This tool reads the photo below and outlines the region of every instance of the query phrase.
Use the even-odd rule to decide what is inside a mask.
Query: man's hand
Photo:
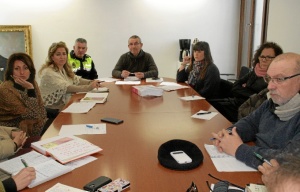
[[[127,78],[130,74],[130,72],[126,70],[123,70],[121,74],[121,75],[123,78]]]
[[[33,180],[36,178],[36,173],[34,168],[32,167],[28,167],[21,170],[21,171],[12,177],[17,187],[17,191],[23,189],[28,186],[31,182]]]
[[[144,78],[144,73],[140,72],[136,72],[138,73],[135,73],[135,76],[140,79]]]
[[[270,161],[272,165],[272,166],[268,165],[270,164],[264,163],[263,164],[258,166],[258,170],[262,173],[262,179],[263,183],[267,186],[269,185],[269,186],[273,184],[274,180],[274,175],[276,171],[279,167],[280,166],[278,162],[275,159],[271,159]]]
[[[232,134],[230,135],[227,130],[224,129],[216,134],[217,133],[212,133],[212,134],[215,139],[213,144],[217,147],[220,152],[224,152],[230,155],[235,156],[236,151],[237,149],[243,142],[236,131],[236,127],[235,126],[232,130]]]

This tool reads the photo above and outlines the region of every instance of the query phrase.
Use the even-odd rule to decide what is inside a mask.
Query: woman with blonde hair
[[[57,113],[62,110],[62,109],[69,100],[72,93],[79,92],[87,92],[99,87],[100,87],[100,80],[90,80],[84,79],[74,74],[72,70],[71,66],[68,62],[68,56],[69,50],[64,42],[60,41],[60,42],[52,44],[49,48],[48,52],[48,56],[46,62],[39,71],[39,73],[41,80],[40,87],[42,96],[47,112],[54,110]]]

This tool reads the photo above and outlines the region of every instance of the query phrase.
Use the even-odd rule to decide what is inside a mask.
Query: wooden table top
[[[218,182],[208,176],[209,173],[218,178],[229,181],[240,186],[244,186],[248,183],[261,183],[261,174],[258,172],[218,172],[214,166],[204,147],[204,144],[211,144],[210,140],[211,132],[215,132],[231,125],[221,114],[218,114],[210,120],[203,120],[191,118],[191,116],[200,110],[205,110],[216,111],[206,100],[184,101],[178,98],[184,96],[199,95],[191,88],[177,90],[177,91],[164,92],[162,97],[141,97],[131,92],[131,85],[117,85],[111,82],[106,82],[102,85],[109,88],[109,95],[106,103],[102,104],[98,104],[86,114],[82,114],[60,113],[43,136],[42,139],[58,135],[61,126],[67,124],[88,124],[100,123],[100,119],[106,117],[112,117],[124,120],[124,123],[118,125],[110,124],[106,125],[107,133],[103,135],[83,135],[79,136],[102,148],[104,150],[98,154],[92,155],[98,159],[71,172],[31,189],[26,188],[22,191],[44,191],[59,182],[71,186],[82,189],[84,185],[100,176],[106,176],[112,179],[122,178],[131,181],[131,187],[125,191],[142,191],[146,192],[159,191],[186,191],[193,181],[197,186],[199,192],[209,191],[206,182],[214,183]],[[157,155],[160,145],[172,139],[178,139],[187,140],[197,145],[204,155],[204,161],[200,166],[192,170],[186,171],[176,171],[165,168],[158,161]],[[74,94],[72,98],[71,102],[78,102],[85,94]],[[165,81],[174,81],[174,79],[164,78]],[[150,83],[156,86],[157,83]],[[143,80],[142,84],[146,84]]]

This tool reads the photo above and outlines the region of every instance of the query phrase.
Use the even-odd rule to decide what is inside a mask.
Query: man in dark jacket
[[[115,67],[112,71],[112,76],[116,78],[126,78],[129,76],[134,76],[140,79],[145,78],[154,77],[158,77],[158,69],[151,55],[152,54],[147,53],[142,50],[143,43],[141,41],[140,37],[134,35],[129,38],[128,43],[128,47],[130,51],[124,54],[119,58],[118,62]]]

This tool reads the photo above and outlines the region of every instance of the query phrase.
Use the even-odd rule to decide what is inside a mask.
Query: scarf
[[[203,62],[199,61],[194,61],[193,66],[193,68],[189,75],[188,80],[188,84],[192,86],[195,86],[196,83],[200,73],[203,68],[204,68],[205,62],[201,61]]]
[[[258,62],[255,66],[254,70],[256,75],[259,77],[263,77],[266,76],[267,71],[267,67],[266,69],[262,69],[259,64]]]
[[[291,119],[296,114],[300,111],[300,95],[298,92],[292,99],[283,105],[279,106],[280,105],[274,105],[274,113],[278,116],[281,121],[287,121]],[[269,94],[270,93],[266,94],[269,95]]]

